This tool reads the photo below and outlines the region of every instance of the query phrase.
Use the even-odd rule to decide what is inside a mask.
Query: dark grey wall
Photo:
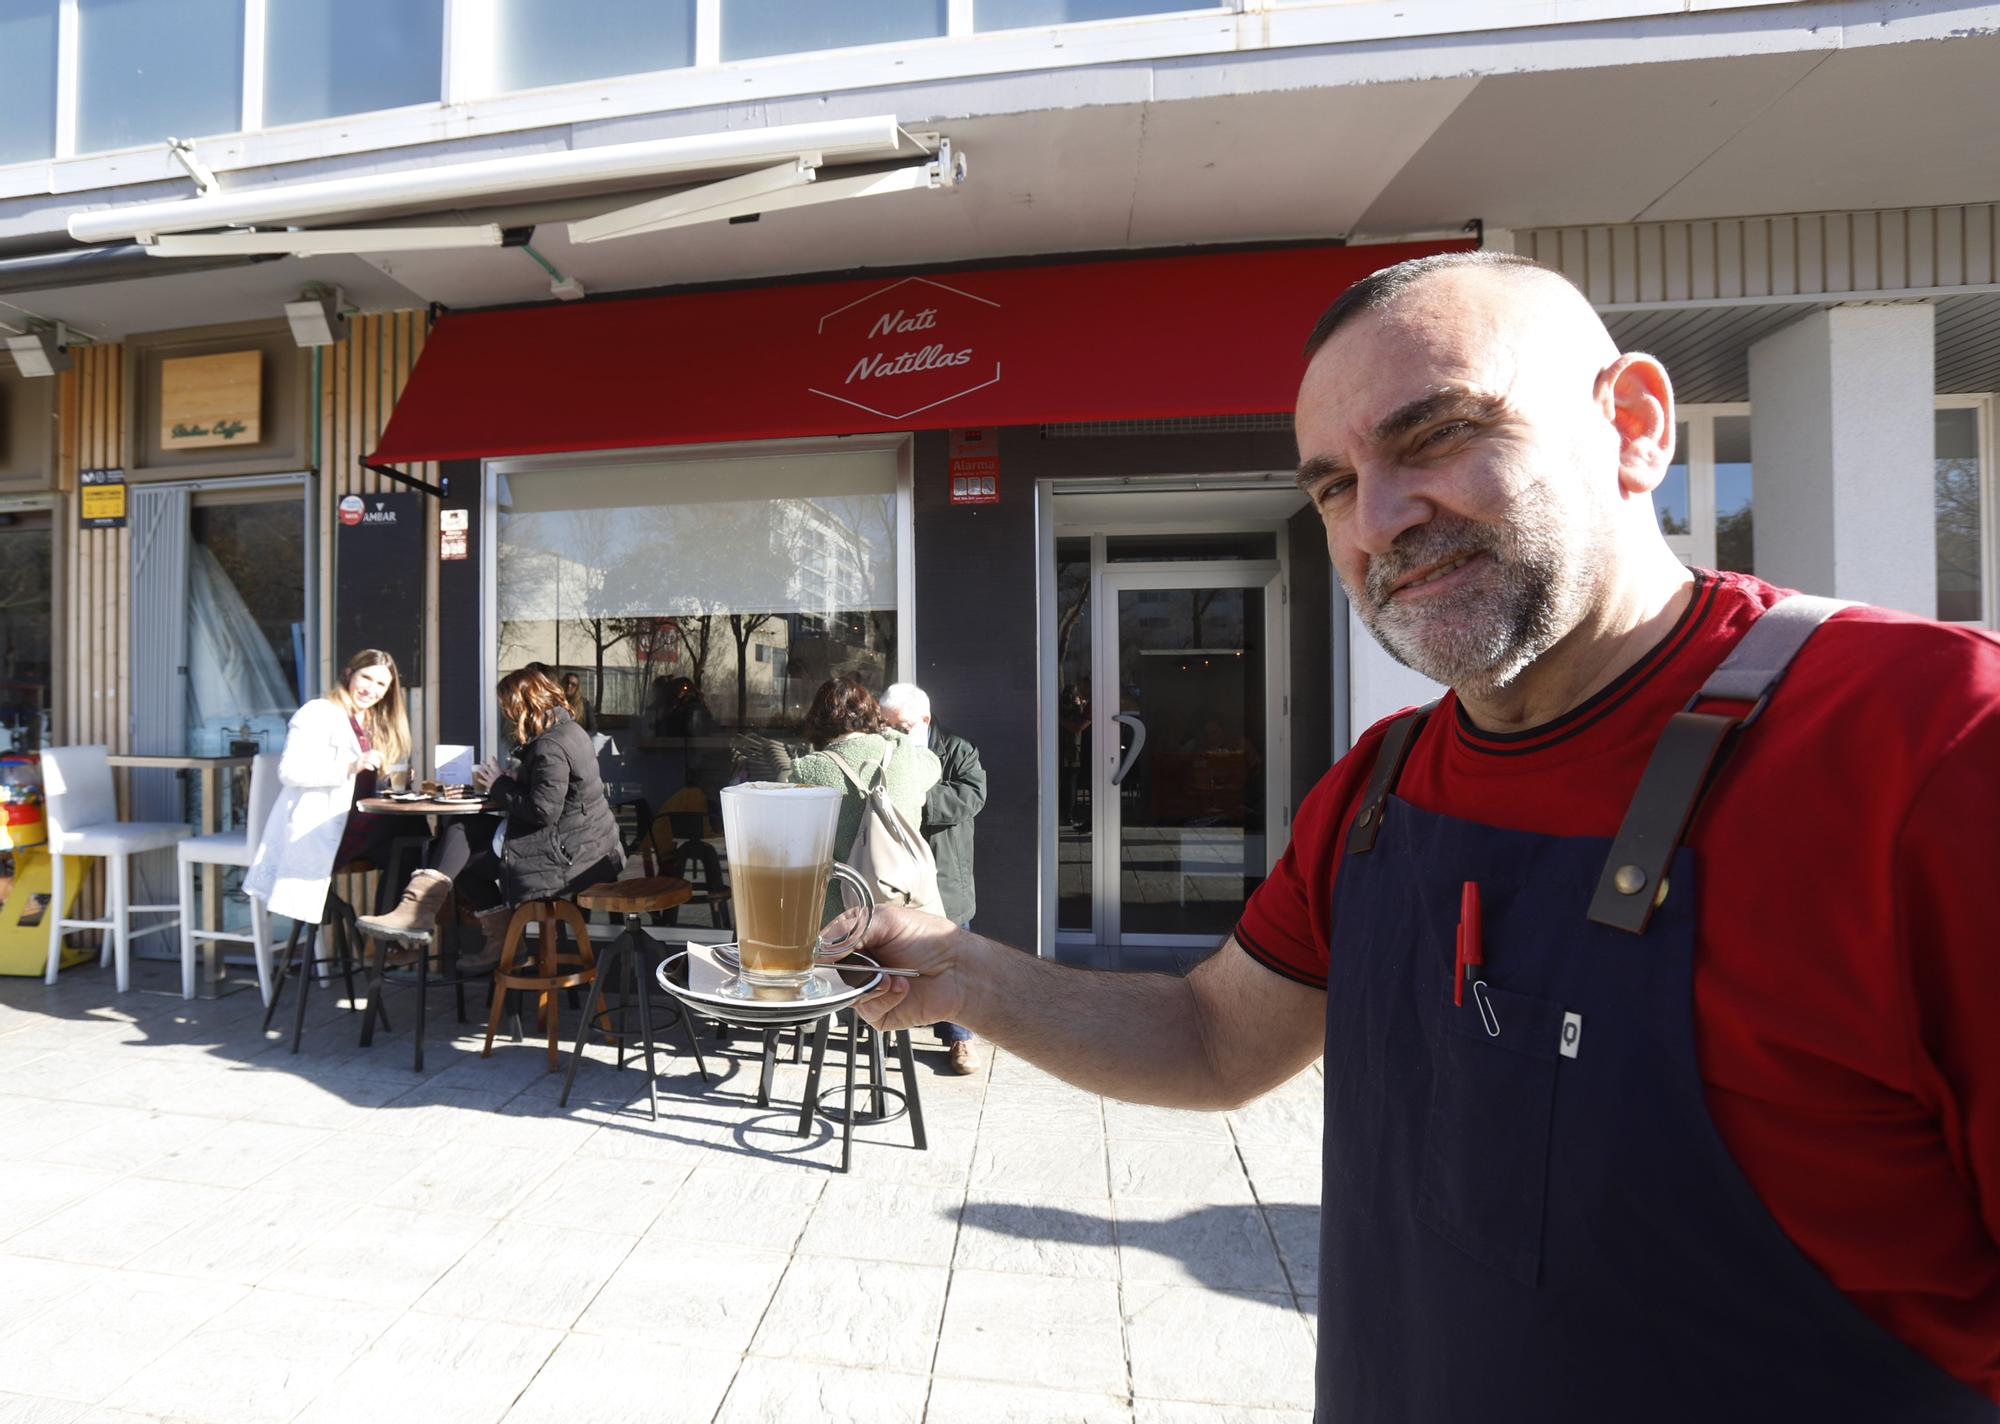
[[[477,746],[488,690],[482,683],[481,662],[480,596],[481,542],[487,531],[482,529],[481,468],[477,460],[443,462],[439,472],[449,481],[450,497],[441,502],[444,507],[469,510],[468,558],[439,562],[439,729],[442,742]],[[498,638],[498,628],[487,630],[487,637]]]
[[[1036,547],[1032,477],[1010,469],[1003,435],[999,504],[951,506],[946,433],[919,433],[915,453],[914,515],[917,681],[931,695],[934,717],[978,746],[988,780],[989,801],[975,823],[976,921],[983,934],[1032,950],[1037,932],[1038,808]]]

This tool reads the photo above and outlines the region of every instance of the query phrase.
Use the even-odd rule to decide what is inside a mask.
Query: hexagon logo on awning
[[[999,304],[967,290],[921,277],[902,278],[821,316],[815,337],[823,353],[814,364],[819,375],[808,391],[889,421],[907,420],[1000,382],[1001,366],[996,344]]]

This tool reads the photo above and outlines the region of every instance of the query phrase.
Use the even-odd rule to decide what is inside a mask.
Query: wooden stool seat
[[[529,990],[538,993],[548,1036],[548,1072],[558,1069],[559,1002],[555,991],[593,983],[597,971],[587,924],[575,903],[550,899],[525,902],[513,912],[494,976],[494,996],[481,1057],[489,1057],[509,989]],[[532,923],[540,924],[534,961],[522,963],[526,928]],[[561,928],[568,925],[575,949],[566,953],[560,948]]]
[[[640,914],[664,911],[687,903],[693,898],[693,887],[686,879],[670,876],[653,876],[606,882],[586,888],[576,895],[576,903],[585,909],[614,914]]]

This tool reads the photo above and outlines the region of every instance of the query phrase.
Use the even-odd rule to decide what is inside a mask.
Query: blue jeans
[[[940,1022],[933,1025],[934,1032],[939,1043],[948,1045],[971,1040],[972,1035],[970,1030],[960,1025],[949,1022]],[[969,929],[971,920],[960,923],[960,928]]]

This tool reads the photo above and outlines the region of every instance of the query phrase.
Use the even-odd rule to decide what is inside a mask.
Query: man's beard
[[[1507,525],[1494,525],[1444,514],[1399,536],[1389,552],[1370,559],[1364,591],[1346,590],[1367,628],[1392,657],[1426,677],[1475,697],[1502,691],[1578,624],[1603,562],[1597,544],[1567,545],[1563,535],[1563,515],[1543,488],[1533,492]],[[1491,567],[1451,592],[1407,604],[1389,597],[1398,583],[1415,572],[1469,553],[1484,553]]]

